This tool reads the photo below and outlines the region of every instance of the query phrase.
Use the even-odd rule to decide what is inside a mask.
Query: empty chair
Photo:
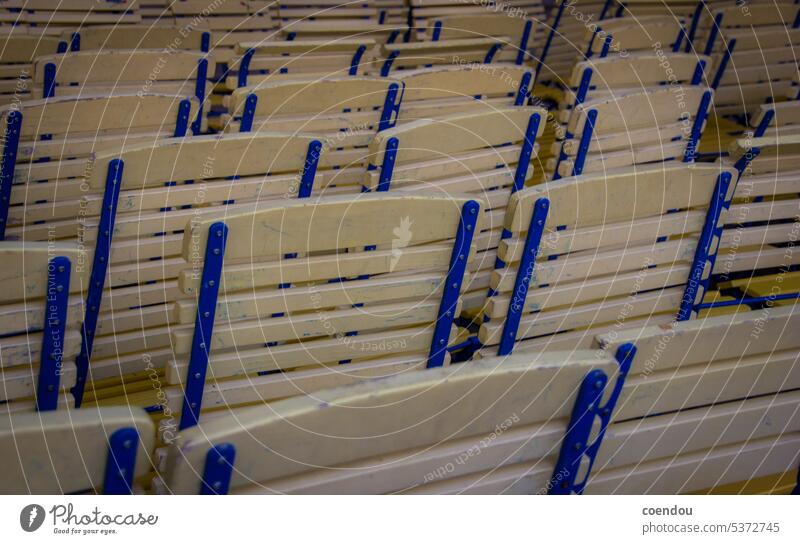
[[[486,108],[483,112],[457,114],[433,120],[422,119],[378,133],[370,145],[370,159],[372,163],[365,179],[365,187],[372,191],[425,191],[444,195],[473,194],[487,200],[482,232],[476,233],[475,242],[478,253],[474,268],[475,274],[469,281],[463,309],[473,313],[481,308],[485,299],[491,273],[495,263],[497,246],[500,241],[510,195],[523,188],[533,175],[536,158],[535,139],[543,133],[546,111],[541,108],[521,106],[498,109]]]
[[[143,25],[97,25],[92,26],[66,30],[60,35],[61,46],[64,50],[77,51],[135,49],[154,49],[183,50],[208,52],[210,45],[210,32],[190,27]]]
[[[442,41],[433,41],[398,43],[399,42],[382,44],[371,69],[383,76],[389,76],[398,77],[398,71],[441,65],[464,64],[489,64],[493,61],[498,51],[502,49],[504,41],[495,37],[473,38],[453,39]]]
[[[187,299],[178,301],[174,311],[181,325],[171,329],[175,358],[167,370],[166,382],[178,386],[167,391],[167,407],[172,414],[181,413],[181,429],[197,423],[200,412],[303,394],[370,376],[390,375],[418,368],[441,366],[449,362],[448,347],[454,337],[453,320],[458,313],[463,280],[471,259],[473,235],[480,230],[483,201],[465,196],[397,193],[262,202],[206,215],[188,225],[184,236],[183,260],[192,266],[179,273],[178,286]]]

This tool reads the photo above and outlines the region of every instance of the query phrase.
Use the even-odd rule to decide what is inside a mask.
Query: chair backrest
[[[134,480],[146,475],[150,470],[155,437],[153,421],[143,410],[133,410],[128,407],[110,407],[40,413],[10,414],[4,411],[0,419],[0,452],[4,460],[4,476],[0,485],[0,494],[68,494],[86,492],[104,492],[110,494],[131,493],[134,489]]]
[[[343,2],[336,0],[278,0],[278,15],[283,26],[289,26],[298,21],[303,21],[308,19],[326,21],[349,20],[373,22],[378,23],[378,11],[375,0],[366,0],[355,2]]]
[[[59,38],[63,48],[74,51],[141,49],[159,49],[199,51],[208,52],[210,45],[210,35],[208,31],[192,27],[143,25],[99,25],[84,28],[64,30]]]
[[[249,43],[239,43],[236,48],[234,57],[230,63],[230,73],[225,80],[225,88],[232,90],[241,87],[258,85],[263,82],[300,76],[327,77],[338,77],[350,75],[363,75],[372,61],[375,45],[374,38],[358,37],[345,39],[327,40],[323,39],[311,40],[267,40]]]
[[[264,82],[255,87],[236,89],[228,102],[231,116],[223,116],[224,130],[229,132],[278,131],[324,135],[323,144],[327,149],[330,159],[340,167],[333,184],[345,190],[360,189],[366,160],[366,147],[376,132],[390,128],[395,124],[403,95],[403,83],[387,78],[360,76],[344,76],[346,77],[281,80]]]
[[[484,302],[491,270],[494,264],[509,195],[522,188],[533,175],[536,152],[535,141],[542,133],[547,112],[541,108],[523,106],[498,109],[486,108],[483,112],[458,114],[436,119],[421,119],[377,134],[369,148],[372,163],[365,179],[365,187],[372,191],[426,191],[445,195],[472,194],[487,199],[483,230],[476,234],[475,243],[479,253],[475,263],[475,274],[469,283],[464,303],[464,311],[477,311]]]
[[[381,76],[398,76],[395,72],[399,70],[405,70],[440,65],[465,64],[479,63],[488,64],[494,60],[496,53],[500,51],[507,39],[492,37],[451,39],[450,40],[400,43],[388,43],[381,45],[379,54],[375,61],[374,71],[379,72]]]
[[[43,35],[40,30],[21,27],[0,27],[0,39],[3,44],[0,48],[0,106],[24,100],[30,98],[31,89],[32,63],[37,56],[54,54],[58,51],[59,41],[56,37]]]
[[[555,173],[554,179],[584,173],[604,171],[627,166],[677,159],[692,162],[712,102],[713,92],[702,85],[685,86],[679,94],[670,86],[655,87],[616,94],[610,97],[588,100],[570,110],[562,110],[560,119],[566,123],[563,139],[554,143],[552,151],[555,156],[548,164],[548,171]]]
[[[0,192],[5,199],[0,205],[0,235],[32,241],[49,239],[46,224],[69,219],[74,227],[70,234],[59,234],[59,238],[77,236],[75,229],[81,216],[80,199],[87,193],[81,179],[91,163],[91,154],[186,135],[190,124],[199,112],[198,100],[174,95],[150,94],[105,96],[68,96],[22,102],[15,106],[0,109],[0,126],[5,134],[3,167],[0,173]],[[39,231],[26,228],[38,223]]]
[[[631,52],[658,49],[678,51],[686,44],[686,33],[685,22],[682,18],[671,15],[656,15],[634,18],[626,18],[606,19],[594,26],[586,29],[585,39],[588,44],[586,56],[601,55],[611,53]],[[586,57],[578,57],[581,61]]]
[[[401,39],[409,29],[403,20],[396,23],[380,23],[376,20],[364,19],[352,19],[324,18],[311,20],[305,19],[299,19],[291,21],[281,27],[280,34],[288,40],[328,39],[371,38],[377,43],[391,43]]]
[[[585,327],[589,336],[593,327],[618,322],[621,326],[627,319],[680,310],[684,319],[706,287],[717,245],[716,226],[725,202],[731,202],[735,170],[717,165],[666,163],[572,177],[524,189],[511,195],[505,226],[512,236],[499,242],[498,255],[500,262],[489,282],[493,294],[487,304],[486,317],[478,336],[484,347],[486,353],[510,354],[516,340],[547,336]],[[698,290],[687,293],[687,284]],[[517,347],[526,349],[524,341]]]
[[[441,66],[398,72],[397,76],[404,85],[402,106],[399,113],[398,122],[406,122],[425,118],[429,119],[474,111],[477,98],[483,104],[501,109],[514,105],[523,105],[527,103],[532,92],[533,74],[531,68],[504,63],[493,63],[486,65],[463,65]]]
[[[456,39],[480,38],[488,36],[500,37],[508,40],[503,49],[497,56],[497,60],[503,62],[510,62],[522,65],[530,58],[528,49],[532,43],[536,29],[534,20],[524,16],[517,16],[513,17],[505,13],[488,13],[465,15],[452,15],[429,19],[425,39],[433,41]]]
[[[597,350],[571,353],[532,354],[476,361],[468,364],[403,374],[319,393],[314,399],[305,396],[272,403],[269,410],[253,407],[184,431],[170,449],[165,477],[166,488],[173,493],[367,493],[410,492],[545,493],[550,489],[555,462],[582,379],[593,370],[613,374],[617,363]],[[507,480],[506,471],[522,466],[528,469],[527,477]],[[503,446],[520,434],[526,438],[514,452]],[[212,461],[225,468],[215,473]]]
[[[613,417],[615,421],[607,430],[595,463],[593,474],[586,488],[587,493],[665,494],[686,493],[728,483],[796,470],[800,445],[800,414],[797,409],[800,374],[797,367],[800,338],[795,332],[800,324],[798,307],[775,307],[767,309],[615,332],[598,337],[597,344],[611,354],[625,345],[636,350]]]
[[[87,288],[87,274],[83,265],[86,256],[76,244],[0,242],[0,251],[5,263],[1,275],[4,287],[0,296],[0,366],[2,370],[2,401],[18,401],[20,410],[30,410],[32,400],[36,408],[43,411],[55,409],[62,390],[75,385],[76,370],[73,361],[81,346],[82,302],[79,295]]]
[[[195,328],[174,328],[171,341],[177,358],[166,374],[168,383],[183,383],[187,393],[181,411],[183,428],[195,422],[202,406],[221,407],[280,397],[273,392],[286,385],[279,376],[254,377],[255,373],[296,370],[286,375],[295,386],[317,389],[326,377],[320,370],[347,361],[353,373],[387,370],[385,366],[440,366],[449,360],[447,348],[453,338],[453,320],[458,313],[464,272],[471,262],[473,234],[480,229],[482,201],[468,196],[415,195],[399,192],[395,194],[366,194],[356,199],[348,196],[265,202],[204,216],[187,227],[184,237],[183,259],[192,266],[181,272],[178,282],[183,294],[198,298],[179,301],[175,312],[181,321]],[[217,388],[223,378],[248,375],[249,386],[223,391]],[[207,367],[216,382],[205,386]],[[214,397],[209,403],[204,399],[204,388]],[[406,359],[403,365],[395,364],[401,356]]]
[[[139,0],[73,0],[69,2],[52,2],[48,0],[1,0],[0,5],[0,13],[4,21],[18,25],[28,25],[32,27],[45,27],[48,32],[54,32],[56,36],[60,34],[61,29],[68,27],[86,26],[101,24],[132,24],[141,22],[141,15],[139,9]]]

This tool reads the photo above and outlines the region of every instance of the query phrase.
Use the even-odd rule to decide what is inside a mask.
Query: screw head
[[[198,372],[194,374],[194,378],[196,379],[200,379],[201,377],[200,373]]]
[[[132,441],[130,440],[126,440],[125,442],[124,440],[123,447],[126,449],[130,449],[132,446]]]
[[[603,387],[603,383],[601,380],[597,380],[594,385],[596,389],[600,389]]]
[[[579,442],[574,444],[574,449],[577,451],[581,450],[583,446],[583,444]]]

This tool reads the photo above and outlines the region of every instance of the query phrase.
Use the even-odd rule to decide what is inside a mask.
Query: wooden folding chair
[[[434,18],[428,20],[428,25],[424,39],[431,41],[441,41],[453,39],[466,39],[483,38],[491,36],[509,40],[504,45],[503,50],[495,57],[498,62],[508,62],[520,65],[526,64],[530,58],[529,50],[539,25],[534,26],[534,20],[524,17],[515,17],[502,13],[488,11],[484,13],[472,15],[454,15]]]
[[[65,220],[56,238],[73,238],[79,235],[79,221],[87,215],[81,204],[81,198],[87,193],[82,178],[91,167],[93,154],[187,134],[188,127],[199,111],[197,99],[171,95],[150,94],[104,96],[68,96],[20,102],[17,106],[0,109],[0,125],[5,136],[2,167],[0,173],[0,239],[8,237],[30,241],[48,240],[51,236],[47,224]]]
[[[140,49],[153,49],[182,50],[208,52],[210,47],[210,32],[192,27],[143,25],[100,25],[83,28],[65,30],[60,37],[60,45],[63,50],[76,51]]]
[[[547,171],[552,173],[552,179],[592,172],[606,171],[627,166],[672,160],[693,161],[712,102],[713,92],[700,84],[682,88],[678,94],[670,85],[616,94],[610,97],[585,101],[570,110],[561,110],[559,120],[564,122],[563,138],[553,144],[552,152],[554,157],[548,161]]]
[[[0,485],[0,494],[63,494],[84,493],[127,494],[141,490],[142,481],[151,471],[155,432],[153,421],[144,411],[127,407],[113,407],[99,409],[63,410],[45,413],[1,414],[0,419],[0,453],[4,461],[4,476]]]
[[[491,271],[495,264],[496,253],[510,195],[520,190],[533,175],[532,162],[536,161],[536,138],[542,134],[547,111],[541,108],[519,106],[500,109],[486,108],[483,112],[458,114],[433,120],[423,119],[377,133],[369,147],[371,164],[364,181],[366,189],[379,192],[400,190],[406,192],[426,191],[446,195],[465,193],[478,195],[487,200],[483,230],[476,234],[475,241],[478,253],[473,270],[475,274],[467,285],[463,310],[473,313],[480,310],[485,300]]]
[[[365,19],[348,19],[324,18],[311,20],[303,19],[295,20],[284,23],[280,30],[281,36],[288,40],[350,39],[367,38],[373,39],[377,43],[392,43],[402,39],[409,29],[404,21],[393,23],[381,23],[377,20]]]
[[[465,4],[454,0],[408,0],[408,18],[413,30],[409,41],[424,40],[427,29],[433,25],[432,21],[442,17],[457,16],[483,15],[488,16],[491,12],[487,11],[487,6],[469,3]]]
[[[700,20],[695,47],[711,57],[715,68],[712,85],[717,91],[716,108],[719,115],[731,115],[753,113],[762,104],[783,96],[789,89],[798,72],[797,54],[800,50],[800,8],[793,2],[785,0],[776,2],[740,6],[735,4],[709,10]]]
[[[508,40],[504,38],[487,37],[481,38],[449,39],[451,40],[401,43],[388,43],[381,45],[380,50],[374,64],[373,71],[379,72],[381,76],[389,76],[398,77],[398,71],[416,69],[430,66],[468,64],[490,64],[503,46]]]
[[[712,487],[774,474],[796,473],[799,460],[800,432],[798,351],[800,338],[795,332],[800,324],[800,314],[796,307],[775,308],[606,334],[597,339],[599,345],[611,354],[621,349],[632,352],[627,378],[610,425],[602,442],[586,492],[598,494],[672,494],[693,492]]]
[[[310,20],[314,21],[318,20],[378,22],[379,18],[379,13],[374,0],[343,1],[339,0],[278,0],[278,15],[282,27],[289,26],[298,21]]]
[[[193,267],[180,272],[178,286],[189,299],[176,302],[175,313],[181,325],[171,329],[175,359],[167,369],[166,382],[180,386],[167,390],[167,407],[172,414],[181,413],[181,429],[195,425],[202,409],[224,408],[301,394],[371,376],[389,375],[417,368],[441,366],[449,362],[448,347],[454,337],[453,321],[459,311],[462,283],[471,259],[473,235],[479,230],[483,203],[465,196],[369,194],[354,199],[350,196],[266,202],[204,216],[186,228],[182,258]]]
[[[721,229],[720,217],[732,199],[737,170],[719,165],[671,163],[624,168],[607,173],[585,174],[524,189],[511,196],[504,230],[511,234],[500,241],[497,267],[492,275],[485,319],[477,336],[485,354],[506,354],[514,350],[565,349],[584,346],[599,327],[617,328],[632,319],[665,315],[683,320],[693,317],[709,283]]]
[[[73,0],[69,2],[53,2],[49,0],[0,0],[0,22],[6,23],[16,26],[27,25],[31,27],[42,27],[47,34],[58,36],[64,28],[69,27],[110,24],[132,24],[141,22],[141,16],[138,9],[138,0]]]
[[[225,88],[231,91],[241,87],[258,85],[263,82],[296,77],[337,77],[351,75],[363,75],[371,62],[375,43],[373,38],[360,37],[347,39],[325,40],[280,40],[245,43],[239,43],[236,48],[236,53],[230,64],[230,71],[225,80]]]
[[[322,136],[330,164],[335,164],[339,169],[331,184],[341,189],[328,188],[326,195],[342,191],[351,192],[360,190],[368,158],[367,147],[376,132],[393,127],[397,118],[403,93],[403,83],[389,78],[361,76],[338,77],[268,81],[255,86],[236,89],[227,102],[230,115],[221,116],[222,130],[229,132],[272,131],[292,132],[297,134],[310,133]]]
[[[530,100],[533,71],[529,68],[503,63],[493,63],[489,65],[466,65],[444,66],[397,72],[398,79],[404,84],[402,106],[399,111],[398,122],[403,123],[421,119],[433,119],[461,113],[473,113],[477,107],[486,108],[505,109],[509,106],[518,106],[527,104]]]
[[[34,407],[39,411],[54,410],[58,404],[60,394],[75,384],[76,370],[73,359],[80,352],[82,313],[81,294],[87,286],[88,274],[84,265],[86,256],[76,244],[53,243],[49,242],[29,243],[2,241],[0,251],[5,263],[2,273],[3,289],[0,296],[0,370],[2,374],[2,401],[17,410],[27,411]]]
[[[0,106],[29,99],[31,95],[33,66],[34,59],[38,56],[54,54],[58,51],[59,40],[54,37],[43,35],[40,30],[23,27],[0,28],[0,41],[2,45],[0,49]]]
[[[315,494],[392,493],[513,493],[540,494],[573,490],[572,482],[581,483],[579,474],[566,475],[558,457],[566,446],[574,450],[576,444],[568,439],[569,418],[578,411],[583,382],[592,377],[590,389],[602,395],[608,377],[616,373],[617,363],[601,351],[525,354],[399,375],[317,393],[314,399],[306,396],[271,403],[269,409],[254,406],[183,431],[168,452],[163,489],[175,494],[246,494],[269,493]]]

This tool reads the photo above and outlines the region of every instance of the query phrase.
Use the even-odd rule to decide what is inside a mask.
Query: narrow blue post
[[[522,76],[520,80],[519,88],[515,97],[514,106],[520,106],[524,105],[529,94],[529,88],[532,80],[533,74],[530,72],[525,72]]]
[[[597,115],[597,110],[591,108],[587,113],[587,118],[584,126],[574,164],[572,175],[575,176],[582,174],[592,137]]]
[[[447,349],[451,329],[457,308],[464,275],[479,214],[481,210],[478,202],[471,200],[462,205],[461,216],[456,234],[448,271],[443,287],[443,291],[435,325],[427,363],[428,368],[439,367],[443,365]]]
[[[685,52],[691,52],[696,35],[697,30],[700,18],[702,14],[703,10],[705,6],[705,2],[701,0],[695,10],[691,19],[689,33],[687,37],[687,42],[685,48]]]
[[[722,57],[718,68],[713,79],[712,87],[715,91],[721,82],[721,81],[736,45],[736,39],[731,39]]]
[[[251,132],[258,99],[257,95],[254,93],[250,93],[246,99],[244,109],[240,123],[240,132]]]
[[[613,0],[606,0],[600,14],[599,15],[598,20],[604,20],[610,7]]]
[[[723,16],[723,13],[718,13],[715,17],[714,22],[710,30],[709,37],[705,46],[703,54],[707,56],[712,54],[713,50],[716,39],[719,32]]]
[[[298,198],[307,198],[312,194],[314,180],[317,170],[322,144],[319,140],[312,140],[309,144],[307,150],[306,159],[305,159],[298,192]]]
[[[194,135],[198,135],[201,131],[207,79],[208,61],[204,58],[198,61],[197,75],[195,93],[199,103],[199,110],[196,118],[192,125],[192,131]]]
[[[706,290],[715,263],[719,238],[721,234],[723,226],[719,224],[722,211],[728,208],[730,204],[726,199],[732,177],[729,172],[724,172],[718,177],[707,213],[704,226],[696,248],[695,254],[677,317],[677,321],[684,321],[690,319],[695,311],[695,306],[702,301],[702,297]],[[704,275],[707,269],[708,274]]]
[[[440,40],[442,26],[442,22],[438,20],[434,23],[434,28],[432,34],[432,41],[436,42]]]
[[[399,50],[394,50],[390,52],[381,68],[380,74],[382,77],[386,77],[389,75],[393,62],[397,58],[399,54]]]
[[[696,66],[691,82],[692,85],[697,85],[701,83],[704,75],[704,71],[706,62],[705,60],[699,60]]]
[[[612,42],[612,36],[609,34],[610,35],[606,35],[600,55],[600,58],[604,58],[608,56]]]
[[[396,82],[389,85],[385,99],[378,128],[378,132],[391,128],[395,125],[399,111],[402,98],[402,94],[398,97],[399,86]]]
[[[116,431],[109,437],[109,446],[103,486],[103,493],[107,495],[127,495],[132,494],[133,483],[139,440],[138,430],[129,426]]]
[[[699,144],[704,124],[707,118],[712,94],[709,89],[703,93],[690,134],[684,154],[683,162],[688,163],[694,162],[697,152],[697,148]]]
[[[201,36],[201,52],[206,53],[210,52],[210,33],[208,32],[203,32]]]
[[[536,262],[549,208],[549,199],[543,197],[538,199],[534,204],[531,220],[522,255],[515,280],[515,284],[509,302],[509,306],[497,354],[502,356],[512,353],[517,336],[521,316],[523,312],[531,278],[534,271]]]
[[[351,60],[351,63],[349,73],[352,76],[357,75],[359,65],[362,57],[366,49],[366,45],[360,45],[357,49]]]
[[[59,41],[57,48],[57,54],[62,54],[67,52],[68,48],[67,42],[63,41]]]
[[[587,58],[591,57],[593,53],[593,47],[594,41],[596,37],[602,30],[600,26],[597,26],[594,31],[591,39],[590,39],[584,56]]]
[[[56,65],[53,63],[46,63],[44,69],[43,97],[48,98],[55,96],[55,87],[56,83],[55,79],[56,75]]]
[[[239,65],[238,75],[237,86],[242,87],[246,86],[249,73],[249,69],[250,63],[254,55],[255,51],[253,48],[249,48],[245,53],[240,61],[240,67]]]
[[[189,122],[188,123],[191,106],[190,100],[184,98],[179,104],[178,114],[175,128],[174,137],[184,137],[187,133]]]
[[[230,443],[222,443],[224,444],[215,445],[208,450],[204,467],[200,491],[200,495],[228,495],[230,484],[236,454],[236,450],[234,445]]]
[[[523,31],[523,33],[520,41],[519,48],[515,62],[515,64],[519,65],[523,65],[526,57],[528,44],[532,28],[532,21],[526,21]]]
[[[205,257],[198,299],[198,303],[191,352],[184,387],[185,392],[180,420],[179,429],[195,426],[199,419],[211,345],[216,308],[222,272],[228,228],[223,222],[215,222],[209,228]]]
[[[514,177],[514,183],[511,190],[512,194],[523,188],[530,165],[530,161],[541,121],[541,117],[539,113],[534,113],[530,116],[526,130],[524,140],[520,152]]]
[[[63,369],[63,347],[64,343],[70,282],[71,266],[69,259],[65,255],[52,258],[48,264],[48,280],[45,301],[45,316],[43,329],[40,368],[37,386],[36,403],[37,411],[48,411],[57,409],[60,380]]]
[[[586,68],[582,74],[581,80],[578,88],[576,92],[575,102],[572,110],[584,102],[588,93],[593,75],[593,68]],[[556,164],[553,180],[557,180],[561,178],[559,171],[559,167],[562,161],[566,159],[567,155],[563,150],[564,143],[562,141],[562,149],[559,154]],[[571,140],[574,136],[571,132],[566,132],[564,142]]]
[[[76,32],[71,34],[70,47],[70,51],[80,51],[81,45],[81,40],[80,33]]]
[[[563,15],[566,4],[566,0],[561,0],[555,19],[541,51],[535,72],[534,85],[538,83],[541,70],[545,62],[555,34]]]
[[[549,486],[549,494],[556,495],[582,494],[590,476],[593,465],[600,448],[624,384],[637,350],[633,344],[627,343],[620,346],[615,355],[619,369],[614,387],[606,403],[601,405],[602,400],[608,381],[608,377],[603,370],[597,369],[590,371],[584,378],[579,389],[577,398],[571,414],[566,433],[561,445],[560,453]],[[598,417],[601,423],[600,429],[594,441],[590,445],[593,424]],[[584,456],[589,461],[584,475],[577,481]]]
[[[378,183],[376,190],[378,192],[385,192],[389,190],[391,181],[393,174],[393,170],[396,158],[399,142],[396,137],[392,137],[387,142]]]
[[[676,53],[680,51],[684,37],[686,32],[684,27],[682,25],[679,30],[678,34],[671,50]]]
[[[487,52],[483,62],[484,64],[488,64],[492,62],[495,55],[500,49],[503,45],[499,43],[496,43],[491,46]]]
[[[113,159],[109,164],[107,173],[102,206],[87,294],[84,319],[82,330],[82,339],[81,350],[76,360],[77,373],[75,386],[71,389],[76,407],[80,408],[88,375],[89,363],[92,354],[93,344],[107,273],[116,215],[124,167],[124,162],[120,159]]]
[[[2,159],[2,165],[0,168],[0,240],[4,240],[8,217],[15,167],[18,151],[23,116],[21,112],[17,110],[13,110],[8,113]]]
[[[740,176],[741,176],[750,163],[760,154],[760,148],[756,147],[753,147],[734,164]],[[765,133],[773,119],[775,114],[774,108],[766,111],[754,133],[753,138],[761,138]]]

